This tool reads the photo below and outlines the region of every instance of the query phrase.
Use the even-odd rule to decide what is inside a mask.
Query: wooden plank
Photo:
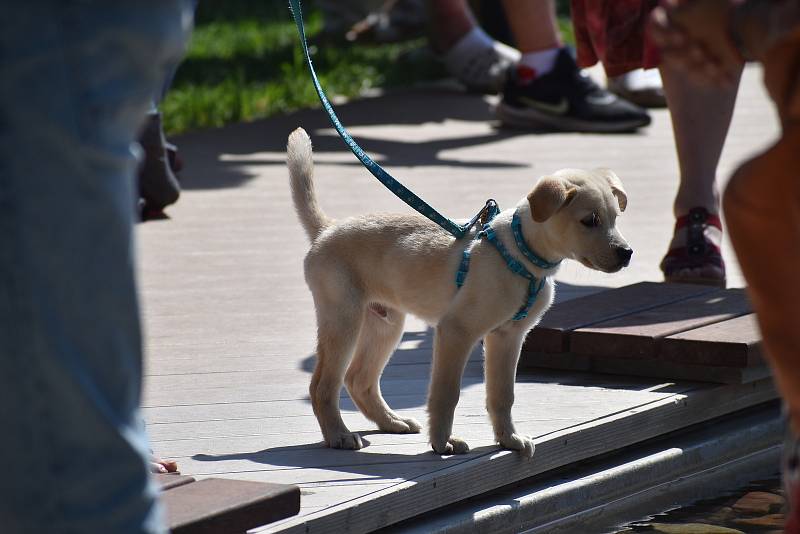
[[[696,365],[663,360],[644,360],[637,362],[627,358],[599,357],[571,354],[549,354],[538,353],[526,355],[525,365],[529,366],[564,370],[568,369],[586,372],[630,375],[661,378],[673,380],[687,380],[728,384],[744,384],[762,380],[770,376],[770,369],[765,365],[754,365],[747,367],[731,367],[715,365]]]
[[[237,460],[269,466],[297,466],[382,463],[394,461],[409,462],[408,454],[418,454],[429,451],[427,433],[411,434],[385,434],[378,431],[372,423],[356,424],[345,418],[351,429],[361,434],[368,446],[356,453],[325,448],[322,444],[322,436],[315,421],[303,421],[302,430],[284,433],[259,431],[259,422],[255,421],[252,428],[245,427],[240,434],[221,425],[210,428],[206,425],[187,425],[173,433],[168,427],[160,432],[151,441],[158,454],[179,462],[181,470],[196,474],[211,474],[210,467],[197,471],[197,464],[189,471],[184,457],[214,464]],[[514,415],[519,430],[535,436],[562,429],[588,419],[607,415],[609,405],[619,409],[634,409],[643,403],[614,403],[612,398],[607,398],[605,407],[592,410],[583,406],[571,407],[575,415],[559,417],[540,415]],[[459,436],[469,441],[491,441],[492,433],[488,415],[482,414],[478,417],[466,417],[457,413],[453,431]],[[547,407],[541,407],[541,414],[547,414]],[[595,406],[604,400],[595,398]],[[263,443],[270,443],[270,448],[264,448]],[[384,458],[375,458],[379,454],[384,454]]]
[[[534,380],[522,374],[514,389],[519,399],[513,409],[514,418],[519,422],[534,421],[539,424],[584,418],[591,419],[604,415],[610,409],[629,409],[683,389],[685,385],[667,392],[652,390],[659,382],[644,379],[608,377],[590,377],[574,374],[568,378],[559,372],[560,383],[550,383]],[[271,410],[268,403],[257,403],[251,417],[236,417],[242,406],[217,405],[206,420],[205,407],[199,406],[187,413],[187,407],[178,407],[178,414],[194,413],[194,417],[168,424],[149,424],[149,433],[153,443],[164,444],[185,440],[193,442],[194,451],[199,452],[201,440],[221,440],[225,438],[259,438],[273,446],[297,445],[296,436],[304,434],[306,443],[311,442],[315,446],[321,440],[316,420],[307,401],[294,401],[300,405],[292,409],[302,410],[302,415],[282,418],[277,415],[282,410],[289,411],[291,405],[283,402]],[[490,433],[485,407],[485,388],[482,383],[463,390],[456,412],[454,423],[458,429],[462,424],[467,432]],[[345,421],[354,431],[374,430],[376,425],[351,408],[342,414]],[[403,404],[393,403],[405,414],[415,417],[424,424],[427,419],[424,395],[409,398],[415,400],[416,408],[404,408]],[[545,380],[553,380],[551,372],[538,372]],[[159,451],[161,455],[175,456],[175,450]],[[374,433],[369,439],[381,440],[383,435]],[[398,439],[408,439],[412,436],[398,436]]]
[[[536,443],[536,453],[531,461],[523,459],[515,452],[487,448],[484,454],[468,462],[421,476],[383,491],[286,522],[275,528],[267,526],[252,532],[329,533],[353,533],[368,532],[448,504],[471,497],[537,474],[635,443],[776,398],[776,393],[769,380],[746,385],[700,386],[686,394],[671,396],[634,410],[627,410],[549,435]]]
[[[313,362],[309,361],[308,369],[277,369],[269,371],[253,370],[249,371],[217,372],[205,372],[197,371],[192,374],[183,374],[152,376],[148,377],[148,387],[174,391],[200,389],[217,387],[234,388],[245,385],[260,384],[297,384],[307,391],[313,369]],[[430,375],[431,363],[410,363],[405,365],[387,366],[382,375],[382,383],[407,379],[427,379]],[[469,377],[481,376],[483,368],[482,357],[477,353],[470,358],[465,367],[464,376]]]
[[[368,472],[357,472],[325,468],[308,467],[277,470],[264,470],[254,467],[249,470],[240,470],[233,472],[221,472],[201,476],[233,477],[239,480],[246,480],[307,486],[317,485],[320,492],[326,491],[327,497],[326,506],[336,505],[342,502],[335,486],[343,484],[396,484],[441,469],[442,465],[434,469],[430,463],[412,462],[414,463],[377,465],[372,466],[374,471],[380,470],[381,475],[377,476]],[[459,461],[456,457],[449,465],[454,465]]]
[[[467,460],[477,453],[454,457],[442,457],[431,450],[426,434],[397,436],[390,442],[380,442],[374,439],[377,434],[370,434],[364,437],[368,443],[365,448],[358,451],[350,451],[331,449],[318,445],[314,447],[287,446],[233,453],[199,453],[183,458],[172,455],[171,459],[178,461],[181,469],[199,477],[226,474],[237,474],[256,471],[265,473],[265,481],[279,481],[268,477],[267,472],[275,473],[281,471],[304,471],[301,476],[306,477],[308,469],[331,471],[321,475],[321,480],[330,479],[333,472],[345,473],[338,478],[359,475],[378,478],[404,476],[404,469],[419,467],[432,472],[455,462]],[[587,419],[546,422],[517,421],[517,427],[519,431],[537,438],[579,425]],[[468,424],[454,428],[454,433],[467,441],[471,447],[476,448],[495,445],[488,419],[484,424],[476,425],[480,430],[471,430]]]
[[[156,388],[147,381],[145,388],[145,399],[143,404],[148,407],[188,405],[197,404],[199,400],[211,404],[237,402],[292,400],[290,399],[302,400],[308,398],[308,381],[285,384],[277,383],[271,380],[263,383],[239,385],[235,388],[229,388],[221,381],[216,384],[202,387],[170,390],[169,381],[164,381],[162,387]],[[425,403],[429,382],[428,377],[416,379],[384,380],[380,384],[385,398],[400,396],[421,398],[420,405]],[[462,388],[483,383],[482,372],[477,368],[473,373],[468,369],[462,382]],[[345,398],[347,394],[343,391],[340,398]]]
[[[705,286],[682,284],[668,284],[649,282],[642,282],[605,291],[567,301],[553,306],[528,336],[522,354],[533,351],[551,353],[567,352],[568,348],[567,338],[571,331],[597,323],[704,294],[714,290]]]
[[[389,488],[399,482],[395,481],[394,482],[372,483],[341,483],[336,486],[334,491],[338,499],[342,502],[362,497]],[[331,496],[327,486],[306,486],[301,487],[301,510],[312,508],[320,510],[331,505],[330,498]]]
[[[701,328],[669,336],[663,340],[660,351],[660,358],[667,361],[689,364],[725,366],[730,367],[765,366],[761,345],[761,336],[754,313],[726,321]]]
[[[202,350],[194,349],[190,355],[180,357],[173,348],[163,352],[169,352],[169,358],[159,359],[154,358],[147,366],[147,376],[165,376],[191,374],[260,371],[281,372],[296,369],[296,361],[292,360],[278,361],[263,354],[253,355],[245,353],[241,347],[237,347],[237,353],[223,356],[216,354],[210,354]],[[402,342],[388,363],[387,368],[404,365],[423,364],[429,364],[432,359],[431,340],[426,341],[412,340]],[[480,351],[473,351],[471,359],[476,362],[482,358]],[[313,367],[315,358],[308,354],[309,368]]]
[[[158,339],[158,343],[150,343],[148,354],[148,368],[154,366],[169,365],[173,362],[195,362],[198,369],[205,369],[205,360],[230,360],[235,361],[239,358],[260,358],[263,364],[268,363],[274,368],[288,369],[296,367],[298,357],[313,355],[315,339],[313,309],[306,310],[308,331],[301,334],[288,335],[292,331],[286,332],[280,336],[272,336],[267,340],[250,336],[233,339],[227,336],[184,337],[176,335],[182,328],[175,329],[177,324],[165,329],[160,318],[154,320],[150,313],[145,317],[153,324],[148,327],[148,340],[153,341],[149,334],[152,329],[164,329],[164,335]],[[433,342],[433,331],[410,316],[407,320],[407,329],[398,347],[401,352],[407,349],[431,349]],[[201,314],[206,303],[185,302],[186,296],[177,294],[173,298],[181,301],[183,306],[196,306]],[[171,299],[165,299],[165,304],[171,305],[175,302]],[[396,352],[391,361],[396,361],[400,353]],[[295,322],[302,321],[302,317],[295,317]],[[243,307],[241,300],[235,305]]]
[[[271,470],[318,467],[335,467],[344,465],[365,466],[378,463],[384,465],[395,462],[407,462],[414,458],[421,461],[438,461],[430,449],[426,432],[414,435],[395,435],[370,432],[365,437],[369,442],[368,446],[357,453],[345,453],[324,448],[318,429],[297,434],[293,439],[279,435],[229,436],[152,442],[153,446],[159,455],[177,461],[181,471],[195,475],[207,475],[226,472],[232,466],[245,466],[252,470]],[[607,415],[609,410],[594,412],[582,411],[586,415],[571,419],[547,420],[517,420],[519,430],[528,435],[539,436],[573,426],[591,418],[598,418]],[[454,431],[474,446],[479,443],[493,443],[490,422],[486,420],[470,426],[467,422],[455,425]],[[371,476],[382,476],[386,474],[378,469],[373,469]],[[636,409],[636,405],[622,405],[622,409]]]
[[[204,355],[198,355],[192,360],[188,358],[179,360],[174,358],[168,365],[158,364],[148,366],[147,377],[175,377],[179,381],[181,376],[232,373],[240,373],[244,375],[255,372],[287,375],[296,372],[294,378],[311,379],[298,373],[295,366],[275,366],[274,362],[261,356],[243,356],[236,358],[217,358]],[[432,353],[431,348],[401,348],[390,360],[382,375],[387,377],[400,376],[401,371],[407,375],[417,369],[420,376],[429,376]],[[308,355],[304,361],[302,370],[309,375],[313,369],[316,359],[314,355]],[[468,362],[482,362],[482,356],[480,351],[473,351]],[[159,378],[161,382],[171,378]],[[416,368],[411,366],[421,366]]]
[[[261,483],[257,482],[210,478],[174,488],[162,494],[161,500],[166,507],[169,530],[175,534],[215,534],[223,532],[243,532],[249,529],[297,514],[300,507],[300,491],[298,487],[290,485]]]
[[[145,399],[143,404],[147,407],[160,406],[175,406],[196,404],[200,401],[210,404],[234,402],[251,402],[289,400],[293,399],[302,400],[308,398],[308,382],[304,381],[294,383],[282,384],[271,381],[258,384],[241,385],[235,388],[226,387],[223,381],[215,385],[210,384],[203,387],[169,390],[169,381],[165,381],[163,388],[154,388],[148,382],[145,386]],[[413,397],[423,399],[416,405],[424,405],[430,380],[426,377],[417,379],[412,378],[401,380],[381,380],[381,388],[384,397]],[[474,375],[468,370],[462,382],[462,389],[483,383],[483,373],[476,369]],[[347,393],[342,391],[341,398],[347,398]]]
[[[277,403],[227,404],[149,408],[144,415],[151,439],[158,441],[156,434],[174,439],[179,438],[170,430],[189,424],[219,422],[223,423],[250,420],[271,420],[275,423],[298,419],[304,420],[307,429],[313,421],[309,401],[278,401]],[[514,406],[514,413],[519,417],[538,416],[544,419],[560,419],[564,416],[579,416],[583,410],[596,406],[598,395],[582,399],[572,395],[557,395],[558,410],[552,410],[553,403],[541,398],[533,398]],[[458,413],[473,417],[485,414],[485,395],[471,395],[460,401],[457,407]],[[423,420],[427,418],[425,406],[408,408],[398,408],[394,411],[403,416],[414,417]],[[355,413],[357,408],[351,403],[342,402],[340,405],[345,414]],[[275,412],[284,409],[288,412],[285,417]],[[643,384],[643,388],[650,386]]]
[[[599,357],[628,358],[658,358],[659,346],[662,338],[682,332],[688,331],[749,313],[751,308],[743,289],[729,289],[715,291],[598,323],[572,331],[569,340],[569,353]]]

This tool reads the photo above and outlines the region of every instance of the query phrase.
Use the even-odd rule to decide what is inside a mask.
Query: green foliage
[[[255,2],[250,0],[200,1],[196,17],[196,26],[187,54],[161,107],[167,132],[171,134],[199,128],[217,127],[232,122],[247,121],[304,108],[320,106],[310,80],[299,44],[297,33],[286,2],[275,0]],[[354,97],[370,89],[408,86],[416,82],[441,78],[446,75],[442,66],[428,51],[425,39],[385,45],[351,44],[322,35],[323,17],[311,2],[304,2],[304,16],[315,67],[327,95]],[[561,16],[560,25],[567,41],[571,43],[571,30],[568,17]],[[568,3],[559,0],[559,9]]]
[[[197,15],[196,27],[185,59],[181,65],[165,101],[161,104],[167,131],[173,134],[192,129],[220,126],[230,122],[247,121],[275,114],[319,105],[303,57],[295,27],[288,9],[277,2],[234,2],[201,2]],[[426,52],[424,39],[389,45],[361,45],[321,40],[322,16],[312,7],[305,12],[306,30],[311,46],[315,67],[327,94],[353,97],[373,87],[395,87],[445,76],[442,67]]]

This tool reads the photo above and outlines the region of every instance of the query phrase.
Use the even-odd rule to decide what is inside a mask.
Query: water
[[[752,482],[744,486],[728,491],[717,497],[701,500],[648,516],[640,520],[631,522],[611,531],[615,534],[646,532],[658,532],[668,534],[701,534],[772,533],[777,534],[783,532],[784,514],[784,495],[779,474],[775,474],[768,478]]]

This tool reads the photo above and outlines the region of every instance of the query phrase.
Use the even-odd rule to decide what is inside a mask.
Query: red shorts
[[[638,68],[653,68],[660,63],[660,54],[646,34],[647,23],[652,9],[658,5],[658,0],[571,0],[572,18],[576,41],[578,64],[582,67],[587,67],[601,61],[608,76],[616,76]]]

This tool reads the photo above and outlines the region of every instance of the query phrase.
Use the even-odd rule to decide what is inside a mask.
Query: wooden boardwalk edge
[[[468,462],[419,477],[345,503],[278,524],[256,529],[250,532],[329,533],[351,533],[368,532],[452,503],[475,496],[541,473],[639,442],[774,399],[777,395],[770,379],[747,384],[720,386],[701,385],[634,409],[626,410],[574,427],[566,428],[537,441],[533,461],[522,460],[517,453],[492,448],[483,455]]]

